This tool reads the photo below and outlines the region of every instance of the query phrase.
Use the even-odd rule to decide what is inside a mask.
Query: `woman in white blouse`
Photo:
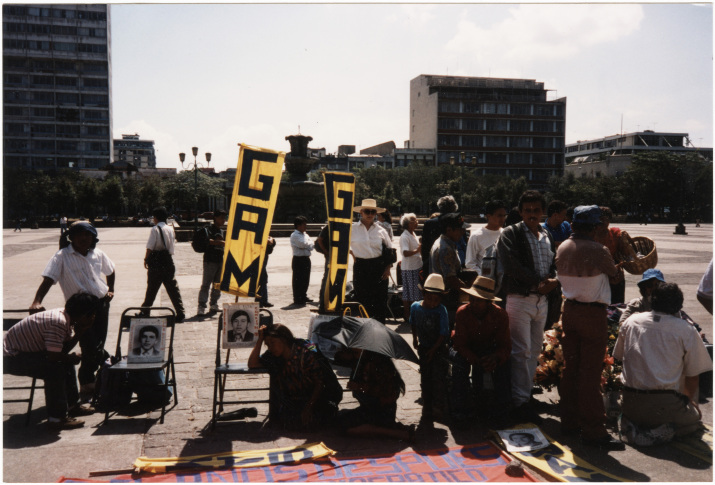
[[[384,323],[387,312],[386,306],[391,265],[383,257],[383,247],[391,249],[392,243],[386,230],[375,222],[377,213],[386,210],[377,206],[375,199],[363,199],[362,204],[353,210],[360,213],[360,221],[352,224],[351,251],[354,257],[353,280],[357,301],[361,303],[367,311],[369,316]]]
[[[422,294],[419,286],[420,282],[419,277],[419,273],[422,267],[421,245],[417,237],[414,232],[418,225],[417,216],[413,213],[405,213],[400,220],[400,225],[403,231],[400,237],[400,251],[402,255],[401,269],[403,290],[402,291],[402,297],[404,309],[404,317],[405,321],[409,321],[410,313],[410,308],[413,302],[422,300]]]

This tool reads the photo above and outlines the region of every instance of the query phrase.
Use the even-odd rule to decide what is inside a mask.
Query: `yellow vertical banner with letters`
[[[328,273],[324,291],[324,311],[331,312],[340,311],[344,300],[348,268],[355,188],[355,178],[352,173],[330,172],[323,173],[329,229],[329,242]]]
[[[240,144],[239,160],[230,205],[222,274],[220,286],[221,291],[242,297],[255,297],[261,293],[258,286],[266,255],[266,247],[277,199],[285,156],[285,152],[276,151]]]

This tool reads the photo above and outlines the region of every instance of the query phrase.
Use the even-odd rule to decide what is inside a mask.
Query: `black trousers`
[[[356,299],[364,306],[367,311],[369,316],[384,323],[386,319],[387,311],[386,305],[388,292],[388,280],[381,279],[386,267],[383,258],[363,259],[356,258],[353,267],[353,282],[356,294]]]
[[[309,256],[293,256],[292,263],[292,279],[293,301],[296,303],[305,303],[307,300],[307,293],[310,281],[311,261]]]
[[[148,270],[148,277],[147,288],[144,301],[142,304],[143,307],[151,307],[162,284],[163,284],[173,305],[177,315],[177,319],[183,319],[185,315],[181,294],[175,276],[175,267],[172,261],[169,266],[162,267],[150,266]]]
[[[3,356],[4,372],[12,375],[33,377],[44,380],[44,391],[47,410],[50,417],[60,419],[66,417],[68,409],[77,404],[79,399],[79,393],[74,365],[50,360],[44,352],[22,352],[15,356]]]
[[[100,301],[100,306],[96,314],[94,324],[80,337],[79,344],[81,351],[81,359],[78,377],[80,384],[89,384],[95,382],[95,373],[108,356],[104,348],[108,330],[109,311],[110,303],[108,299],[104,298]]]

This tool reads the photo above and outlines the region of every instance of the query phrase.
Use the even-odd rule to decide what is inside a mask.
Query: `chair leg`
[[[221,377],[215,373],[214,376],[214,386],[213,399],[212,412],[211,429],[214,430],[216,426],[216,411],[217,405],[218,387],[219,381]]]
[[[36,381],[37,379],[33,377],[31,386],[29,399],[28,402],[28,406],[26,415],[25,426],[29,426],[31,416],[33,400],[34,400],[34,394],[36,387]]]

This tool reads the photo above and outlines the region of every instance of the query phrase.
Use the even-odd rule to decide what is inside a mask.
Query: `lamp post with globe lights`
[[[192,147],[192,153],[194,157],[194,163],[188,162],[188,169],[191,169],[193,164],[194,177],[194,230],[198,230],[198,168],[203,165],[197,162],[198,147]],[[211,152],[205,152],[206,163],[206,167],[209,166],[211,159]],[[183,170],[185,159],[185,153],[181,152],[179,155],[180,160]]]

